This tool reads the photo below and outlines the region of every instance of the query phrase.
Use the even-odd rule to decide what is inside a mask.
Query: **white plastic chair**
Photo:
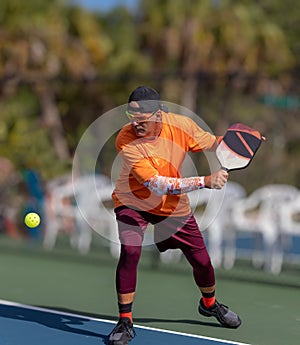
[[[262,250],[254,249],[252,257],[253,265],[258,267],[264,265],[265,269],[277,275],[280,270],[280,254],[278,248],[278,238],[280,229],[278,210],[282,204],[294,199],[298,193],[297,188],[293,186],[280,184],[274,184],[272,185],[267,185],[256,190],[248,197],[234,203],[232,209],[232,216],[233,228],[228,234],[224,253],[227,268],[233,267],[236,257],[236,247],[235,243],[238,232],[247,232],[257,234],[262,238]]]
[[[113,211],[111,195],[113,190],[113,186],[111,180],[107,177],[103,175],[89,175],[78,178],[73,181],[73,185],[76,202],[76,209],[75,214],[78,232],[77,245],[80,252],[88,252],[91,244],[93,230],[95,231],[103,237],[109,239],[115,238],[116,226]]]
[[[226,258],[223,253],[223,243],[226,242],[228,233],[232,227],[232,208],[235,202],[246,196],[246,192],[243,186],[236,182],[229,181],[226,184],[223,191],[221,190],[212,190],[212,195],[213,199],[211,207],[207,210],[215,217],[209,217],[213,219],[212,220],[207,229],[209,251],[212,262],[215,267],[219,267],[223,264],[226,268],[227,265]]]
[[[107,210],[104,206],[104,202],[111,199],[111,195],[113,188],[110,179],[103,175],[81,176],[72,181],[71,176],[63,179],[58,179],[50,182],[48,186],[48,191],[45,233],[43,243],[45,249],[52,250],[55,246],[57,238],[59,232],[64,230],[65,225],[64,221],[67,217],[74,222],[74,228],[69,234],[71,247],[78,249],[83,254],[87,253],[90,249],[92,239],[93,229],[102,234],[110,236],[110,232],[114,233],[115,225],[113,220],[112,209]],[[104,233],[106,228],[108,228],[108,234]]]
[[[223,256],[222,244],[226,238],[227,230],[231,225],[231,208],[234,202],[246,195],[245,189],[237,182],[228,181],[222,190],[204,189],[189,193],[188,194],[194,215],[202,233],[205,232],[208,242],[208,249],[211,260],[215,268],[220,267],[224,261]]]
[[[285,255],[290,246],[293,236],[297,236],[300,237],[300,190],[295,199],[291,200],[288,202],[281,204],[278,210],[279,215],[280,235],[280,243],[278,259],[278,270],[281,271],[284,260]],[[300,263],[300,257],[295,254],[294,258],[297,263]]]
[[[47,193],[46,192],[45,213],[45,225],[43,241],[43,247],[47,250],[52,250],[55,246],[58,234],[58,233],[62,231],[67,232],[71,235],[71,233],[75,230],[71,222],[74,222],[74,210],[71,198],[73,194],[71,179],[71,175],[65,175],[65,176],[55,179],[49,182],[46,187]]]

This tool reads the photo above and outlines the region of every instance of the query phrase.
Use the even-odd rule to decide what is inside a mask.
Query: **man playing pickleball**
[[[141,86],[133,91],[129,98],[126,114],[131,123],[124,126],[119,133],[116,140],[116,147],[122,158],[122,168],[113,194],[113,198],[121,245],[121,252],[116,271],[116,287],[118,299],[119,315],[119,320],[109,337],[109,344],[114,345],[127,344],[135,335],[133,326],[132,309],[136,289],[137,269],[141,253],[144,234],[149,223],[154,224],[154,238],[157,248],[162,252],[168,249],[180,248],[192,267],[194,280],[200,291],[201,295],[198,309],[200,314],[208,317],[213,316],[225,327],[236,328],[240,326],[241,322],[240,318],[225,305],[218,303],[215,296],[215,279],[214,270],[201,233],[191,210],[187,193],[201,188],[221,189],[225,184],[228,178],[228,173],[222,169],[208,176],[181,177],[180,170],[187,153],[208,150],[215,150],[221,138],[203,130],[193,121],[187,117],[169,112],[163,104],[157,91],[149,87]]]

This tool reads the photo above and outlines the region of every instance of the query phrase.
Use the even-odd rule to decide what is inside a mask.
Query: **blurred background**
[[[86,128],[102,114],[126,102],[131,91],[138,85],[149,85],[159,90],[163,100],[179,104],[199,115],[217,135],[222,135],[231,123],[242,122],[261,131],[268,138],[247,170],[232,172],[220,217],[211,225],[213,230],[206,233],[209,248],[216,268],[232,271],[240,261],[246,262],[257,272],[266,272],[271,276],[279,275],[291,266],[298,271],[292,278],[299,277],[300,257],[299,198],[300,176],[300,82],[300,3],[289,0],[263,0],[259,1],[239,0],[134,0],[130,1],[38,0],[1,0],[0,7],[0,238],[2,248],[18,246],[50,252],[60,246],[80,255],[88,255],[106,250],[113,258],[117,258],[119,249],[92,231],[77,214],[71,187],[72,159],[78,143]],[[110,171],[115,158],[114,135],[101,152],[97,168],[101,187],[110,185]],[[154,268],[182,260],[178,252],[159,257],[152,253],[150,261]],[[23,224],[24,215],[30,211],[38,212],[43,220],[37,229],[29,229]],[[208,173],[208,167],[201,157],[196,156],[195,162],[203,174]],[[199,218],[207,200],[204,196],[194,207]],[[109,218],[106,230],[115,237],[115,227]]]
[[[246,319],[245,326],[235,333],[196,322],[163,321],[174,318],[174,304],[187,320],[199,317],[193,314],[198,292],[193,290],[189,266],[177,251],[158,255],[151,245],[144,248],[140,286],[141,293],[153,295],[146,301],[137,299],[136,316],[157,315],[155,299],[161,307],[161,318],[138,319],[151,325],[182,331],[262,344],[299,344],[299,298],[295,296],[300,286],[300,88],[300,2],[289,0],[164,0],[94,0],[0,0],[0,272],[1,276],[0,297],[19,302],[93,313],[113,320],[117,312],[114,293],[114,271],[119,251],[116,229],[110,197],[112,188],[111,169],[115,158],[114,133],[101,150],[96,168],[99,205],[88,192],[94,182],[87,175],[82,178],[82,198],[93,216],[101,214],[104,237],[92,230],[82,217],[76,206],[71,180],[74,153],[83,133],[99,116],[127,102],[129,93],[138,85],[149,85],[160,91],[163,100],[182,105],[200,116],[217,135],[222,135],[231,123],[242,122],[261,131],[266,138],[251,165],[245,170],[232,172],[224,194],[208,190],[189,195],[199,223],[213,192],[219,213],[204,233],[218,279],[218,292]],[[41,224],[35,229],[26,228],[23,215],[31,211],[41,214]],[[199,174],[209,173],[208,161],[201,155],[192,155]],[[263,316],[264,332],[258,332],[258,315]],[[153,297],[155,281],[160,281],[160,293]],[[283,326],[274,331],[274,324]],[[177,296],[183,297],[180,306]]]

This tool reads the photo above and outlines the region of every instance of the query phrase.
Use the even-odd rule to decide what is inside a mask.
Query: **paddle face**
[[[228,171],[246,168],[251,162],[261,143],[264,138],[258,131],[240,123],[237,123],[230,126],[216,150],[216,154],[219,161],[223,169]]]

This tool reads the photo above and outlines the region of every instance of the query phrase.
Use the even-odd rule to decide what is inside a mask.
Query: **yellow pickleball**
[[[24,221],[26,225],[30,228],[34,228],[38,226],[40,223],[40,217],[37,213],[31,212],[26,215]]]

